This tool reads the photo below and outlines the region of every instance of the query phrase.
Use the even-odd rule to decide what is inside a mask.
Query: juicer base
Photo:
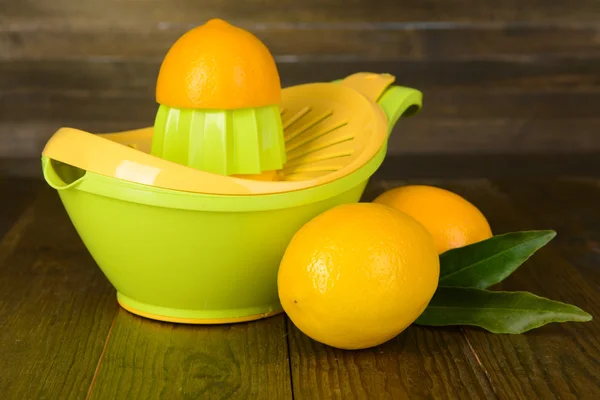
[[[277,309],[272,311],[245,316],[225,318],[204,318],[200,317],[196,318],[190,317],[181,317],[166,315],[168,313],[158,314],[141,310],[140,303],[130,299],[120,293],[117,293],[117,301],[122,308],[131,313],[146,318],[166,322],[185,324],[200,324],[204,325],[225,324],[242,323],[271,317],[279,314],[284,311],[281,309]],[[136,303],[136,306],[132,306],[131,303]],[[154,306],[145,306],[149,308]],[[162,309],[166,311],[167,309]]]

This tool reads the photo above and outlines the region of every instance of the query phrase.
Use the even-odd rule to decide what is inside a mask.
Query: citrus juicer
[[[44,158],[73,166],[88,172],[83,179],[90,180],[94,178],[93,173],[126,181],[163,188],[197,193],[235,195],[280,193],[305,189],[332,182],[352,172],[374,157],[386,140],[388,133],[386,111],[389,115],[389,123],[393,126],[400,116],[398,110],[404,110],[406,117],[421,107],[422,95],[418,90],[392,85],[395,78],[388,74],[357,73],[334,83],[314,83],[299,85],[283,89],[281,111],[284,130],[285,148],[288,160],[273,180],[250,179],[246,176],[227,176],[211,173],[153,156],[150,151],[154,132],[152,127],[117,133],[94,134],[71,128],[60,128],[48,141],[43,151]],[[378,98],[382,106],[376,104]]]
[[[176,41],[168,51],[161,65],[157,81],[156,100],[160,105],[156,116],[150,154],[158,157],[209,172],[226,175],[243,174],[259,175],[266,171],[274,171],[282,168],[286,156],[279,105],[281,98],[281,86],[275,61],[266,46],[251,33],[218,19],[214,19],[187,32]],[[215,75],[214,79],[207,79],[208,72]],[[186,77],[174,81],[173,76]],[[192,58],[191,62],[180,62]],[[224,52],[222,48],[233,49]]]
[[[152,155],[154,128],[105,134],[94,134],[71,128],[59,129],[48,142],[42,154],[42,166],[45,179],[57,191],[72,222],[91,255],[116,290],[119,304],[131,312],[144,317],[171,322],[205,324],[242,322],[261,318],[281,312],[277,291],[277,269],[286,247],[297,230],[315,216],[339,204],[358,202],[370,177],[384,160],[390,129],[401,116],[412,116],[421,109],[422,94],[414,89],[393,85],[395,78],[387,74],[357,73],[335,82],[320,82],[289,87],[282,89],[280,111],[287,160],[274,175],[263,176],[218,174]]]

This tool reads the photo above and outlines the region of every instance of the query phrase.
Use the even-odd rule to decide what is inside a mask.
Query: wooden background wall
[[[391,154],[587,153],[600,150],[600,0],[162,0],[0,0],[0,158],[37,158],[46,140],[58,127],[69,125],[98,132],[150,126],[155,112],[154,84],[161,58],[172,43],[189,28],[218,16],[252,31],[268,45],[276,57],[284,85],[339,78],[357,71],[391,72],[401,84],[421,89],[425,96],[424,111],[418,116],[400,123],[390,143]]]

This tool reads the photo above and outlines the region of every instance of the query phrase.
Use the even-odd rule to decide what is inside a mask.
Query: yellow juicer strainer
[[[207,172],[165,160],[150,154],[153,134],[153,127],[130,131],[102,134],[94,134],[71,128],[63,128],[57,131],[47,143],[42,154],[46,158],[102,175],[136,183],[174,190],[198,193],[228,195],[243,195],[279,193],[309,188],[327,183],[352,173],[373,158],[385,144],[388,134],[388,121],[383,110],[376,102],[386,90],[401,89],[408,105],[421,104],[421,93],[416,90],[396,86],[389,88],[396,78],[388,74],[356,73],[336,83],[312,83],[289,87],[282,90],[282,103],[280,107],[284,131],[287,161],[283,168],[275,173],[258,176],[227,176]]]

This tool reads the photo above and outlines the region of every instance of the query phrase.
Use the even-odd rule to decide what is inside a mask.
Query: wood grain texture
[[[495,398],[480,366],[471,352],[465,339],[459,329],[429,329],[418,327],[410,327],[394,339],[380,346],[371,349],[354,351],[343,351],[326,346],[312,340],[297,329],[288,321],[294,399],[367,399],[464,398],[476,399]]]
[[[600,210],[598,206],[600,202],[600,185],[597,180],[587,179],[574,179],[557,181],[547,179],[533,183],[526,181],[509,182],[504,180],[496,182],[497,186],[534,221],[541,226],[548,226],[557,231],[557,236],[553,241],[555,246],[566,259],[584,275],[588,283],[600,294]]]
[[[470,22],[448,23],[396,23],[382,24],[365,22],[345,23],[296,24],[292,23],[243,25],[263,41],[278,61],[302,62],[314,60],[353,61],[426,60],[530,59],[552,54],[575,57],[600,55],[600,26],[592,24],[510,22],[492,23]],[[0,59],[8,60],[147,59],[161,60],[172,44],[192,26],[164,23],[159,27],[142,22],[121,22],[117,26],[102,20],[80,22],[67,20],[62,24],[44,24],[36,20],[0,25]]]
[[[430,160],[431,156],[442,156],[441,161],[454,156],[455,162],[462,163],[469,162],[470,157],[485,154],[498,155],[503,153],[521,157],[526,162],[525,155],[534,155],[528,165],[534,164],[537,156],[550,163],[549,168],[557,165],[561,157],[568,157],[574,154],[585,156],[580,160],[572,156],[573,161],[582,164],[586,159],[585,155],[594,152],[600,152],[600,118],[580,119],[466,119],[427,119],[425,115],[401,120],[395,127],[388,143],[388,156],[423,156],[422,161]],[[37,164],[33,166],[36,174],[40,168],[38,157],[48,140],[60,127],[69,126],[95,133],[112,132],[151,126],[152,122],[149,117],[146,121],[120,121],[108,120],[100,121],[66,118],[62,120],[46,121],[0,122],[0,174],[2,174],[2,159],[19,158],[29,158]],[[455,156],[469,156],[463,161]],[[493,169],[493,165],[488,165],[483,168]],[[509,157],[501,160],[508,164]],[[28,171],[23,176],[30,176]],[[566,163],[564,171],[568,172]]]
[[[387,61],[353,61],[319,60],[301,62],[281,61],[278,66],[283,86],[305,83],[336,80],[360,71],[387,72],[396,76],[396,84],[418,88],[429,94],[427,100],[433,101],[433,90],[445,90],[473,92],[492,90],[510,92],[514,94],[529,93],[550,94],[592,92],[600,90],[600,78],[597,72],[600,67],[600,57],[588,57],[576,59],[556,55],[538,59],[488,60],[455,60],[433,61],[423,60]],[[77,96],[87,95],[137,97],[152,101],[161,59],[56,60],[39,61],[33,60],[10,60],[0,61],[0,94],[4,97],[19,93],[59,93]],[[560,105],[567,107],[566,98]],[[576,115],[565,111],[562,115]],[[490,92],[489,101],[493,100]]]
[[[600,150],[600,118],[446,118],[427,118],[428,110],[424,109],[423,114],[410,118],[400,120],[393,129],[388,144],[388,153],[392,155],[468,155],[499,154],[524,155],[528,154],[545,155],[550,162],[553,155],[558,156],[562,154],[584,154]]]
[[[600,152],[572,154],[457,154],[406,155],[388,156],[373,178],[386,180],[393,179],[459,179],[498,178],[511,179],[561,177],[559,176],[600,177]]]
[[[2,200],[0,210],[0,244],[5,234],[10,230],[21,215],[24,210],[28,207],[35,197],[41,186],[41,181],[34,179],[19,179],[9,177],[0,173],[0,192]]]
[[[580,306],[594,316],[593,322],[551,324],[522,335],[495,335],[472,328],[436,328],[412,327],[381,347],[362,351],[342,352],[314,342],[294,327],[283,315],[252,323],[222,326],[187,326],[148,321],[116,308],[114,292],[80,242],[55,193],[46,187],[15,223],[18,216],[39,189],[40,182],[0,179],[1,204],[0,211],[0,234],[10,228],[0,242],[0,390],[3,398],[85,398],[89,390],[90,398],[213,398],[394,398],[522,398],[595,399],[600,397],[600,338],[598,280],[598,246],[600,185],[597,180],[472,180],[446,181],[424,179],[382,182],[377,179],[368,187],[363,200],[369,201],[382,191],[407,182],[436,184],[457,191],[478,206],[489,219],[496,233],[520,229],[558,229],[558,237],[535,255],[501,286],[507,290],[524,290]],[[394,178],[404,178],[397,164],[393,164]]]
[[[55,192],[45,188],[32,205],[20,218],[0,244],[0,355],[0,392],[5,399],[85,398],[116,311],[114,292],[83,246],[68,218]],[[2,197],[2,205],[9,201]]]
[[[589,152],[600,150],[597,107],[600,102],[599,58],[574,63],[566,59],[555,59],[545,64],[496,61],[477,62],[327,63],[282,63],[281,70],[285,85],[314,81],[332,80],[362,70],[395,73],[399,84],[418,88],[424,92],[424,108],[419,116],[399,122],[390,141],[390,154],[473,153]],[[106,62],[78,61],[56,61],[39,64],[32,61],[0,62],[1,77],[5,91],[0,91],[0,107],[3,111],[3,122],[0,131],[0,156],[36,157],[50,135],[60,126],[73,126],[90,131],[121,130],[152,125],[156,109],[153,90],[158,64],[146,61]]]
[[[92,399],[120,398],[133,399],[236,399],[262,398],[267,399],[288,399],[292,397],[284,317],[279,316],[256,322],[240,324],[212,326],[190,326],[155,322],[135,316],[121,309],[117,316],[103,360],[90,393]]]
[[[576,7],[566,0],[547,1],[543,0],[530,0],[525,4],[517,0],[506,0],[501,2],[469,0],[402,2],[391,0],[381,0],[375,3],[359,0],[308,0],[299,2],[294,0],[249,0],[242,2],[215,0],[196,1],[184,0],[149,0],[142,3],[138,0],[94,0],[83,2],[74,2],[70,0],[56,0],[50,3],[44,0],[30,0],[26,2],[15,0],[8,0],[3,3],[3,20],[20,21],[42,20],[48,23],[60,23],[66,20],[105,21],[117,25],[129,21],[139,21],[160,27],[160,23],[194,24],[212,17],[223,17],[238,23],[267,22],[287,22],[304,23],[358,21],[387,22],[405,21],[466,21],[477,20],[500,21],[506,20],[519,21],[526,19],[536,21],[562,21],[597,22],[600,11],[597,0],[579,0]]]
[[[424,92],[424,107],[422,115],[428,119],[449,118],[495,119],[500,118],[523,119],[550,118],[597,118],[597,105],[600,101],[599,58],[573,62],[568,59],[549,60],[543,67],[537,63],[506,62],[502,61],[484,62],[335,62],[284,63],[279,66],[284,86],[303,83],[338,79],[359,71],[387,72],[397,76],[397,84],[416,88]],[[136,119],[152,121],[156,107],[154,96],[155,82],[160,62],[138,61],[95,62],[91,61],[59,61],[39,63],[31,61],[0,62],[0,101],[6,121],[13,121],[76,118],[80,120],[102,120],[108,118],[119,121]]]
[[[578,118],[584,119],[597,118],[597,104],[600,104],[600,90],[580,91],[559,90],[549,93],[507,90],[482,89],[464,90],[442,89],[423,89],[426,97],[422,113],[419,117],[430,119],[468,119],[469,117],[479,119],[528,119],[551,118],[558,115],[571,119]],[[149,125],[153,123],[157,107],[152,95],[142,96],[138,93],[101,93],[91,96],[87,93],[56,93],[41,91],[35,92],[0,93],[0,106],[5,114],[3,118],[7,122],[76,120],[81,121],[96,121],[104,119],[131,122],[133,118],[140,123]]]
[[[587,277],[564,257],[554,243],[550,243],[547,247],[543,248],[500,285],[505,290],[523,290],[556,300],[575,304],[593,315],[594,321],[583,323],[550,324],[522,335],[493,335],[477,329],[462,328],[485,369],[495,393],[501,398],[525,398],[592,399],[600,397],[600,363],[598,357],[600,347],[600,296]],[[475,204],[488,217],[494,233],[531,229],[553,229],[549,224],[531,219],[528,213],[516,205],[509,196],[487,181],[449,184],[443,185],[464,196]],[[538,204],[533,200],[532,206]]]
[[[29,1],[5,0],[0,17],[0,115],[2,123],[54,123],[84,125],[104,120],[120,126],[152,123],[155,114],[154,85],[161,60],[172,43],[183,33],[213,17],[221,17],[253,32],[267,44],[277,60],[284,86],[307,82],[333,80],[359,71],[390,72],[397,76],[399,84],[418,88],[426,94],[423,117],[410,122],[411,137],[404,142],[392,138],[389,149],[393,154],[479,152],[579,152],[599,150],[600,142],[596,137],[600,86],[600,3],[596,0],[579,0],[576,6],[565,0],[495,1],[458,0],[414,2],[351,0],[298,0],[201,1],[179,0],[92,0],[83,2],[33,0]],[[36,157],[48,134],[34,135],[29,130],[7,135],[7,126],[0,126],[0,157]],[[566,129],[573,137],[564,135]]]

